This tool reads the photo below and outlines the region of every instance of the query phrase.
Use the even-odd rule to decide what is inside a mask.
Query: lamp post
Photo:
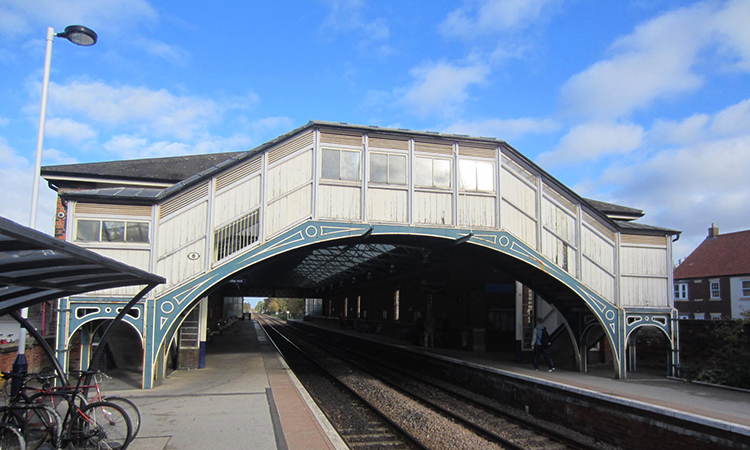
[[[41,165],[48,90],[53,38],[58,37],[67,39],[73,43],[82,46],[91,46],[97,42],[98,36],[94,31],[86,27],[78,25],[72,25],[65,28],[65,32],[55,33],[52,27],[47,27],[46,50],[38,131],[35,164],[33,179],[30,218],[30,228],[35,229],[37,212]],[[22,328],[19,335],[17,356],[14,362],[12,372],[17,373],[23,373],[28,371],[28,365],[25,355],[26,330]],[[12,387],[14,394],[20,386],[20,380],[16,378],[13,382]],[[29,309],[23,308],[21,316],[27,318]]]

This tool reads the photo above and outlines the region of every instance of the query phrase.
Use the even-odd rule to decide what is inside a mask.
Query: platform
[[[121,374],[107,386],[107,393],[127,397],[137,404],[142,414],[142,427],[138,436],[128,449],[135,450],[214,449],[301,450],[342,450],[347,448],[281,358],[254,321],[238,321],[208,345],[206,369],[173,371],[162,385],[149,390],[138,389]]]

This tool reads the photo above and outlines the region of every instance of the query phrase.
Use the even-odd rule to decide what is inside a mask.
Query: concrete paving
[[[136,403],[143,415],[140,433],[129,448],[133,450],[213,449],[250,448],[260,450],[319,448],[331,450],[342,447],[331,442],[338,437],[306,394],[300,393],[298,383],[283,362],[264,339],[262,331],[257,333],[252,321],[239,321],[207,346],[207,369],[173,371],[161,385],[149,390],[134,388],[136,381],[120,374],[106,386],[107,393],[127,397]],[[300,435],[304,440],[302,444],[298,443]]]

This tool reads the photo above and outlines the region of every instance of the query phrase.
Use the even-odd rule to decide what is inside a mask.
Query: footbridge
[[[677,315],[673,306],[671,241],[679,232],[633,222],[643,212],[580,197],[502,140],[313,121],[250,151],[238,153],[174,184],[138,183],[113,173],[92,188],[60,189],[59,227],[70,241],[167,279],[125,314],[124,320],[138,336],[143,346],[143,388],[149,388],[164,375],[171,344],[179,339],[205,347],[209,295],[234,287],[245,295],[293,297],[322,299],[324,315],[343,313],[361,317],[360,300],[388,285],[404,292],[374,300],[368,316],[386,322],[412,321],[408,280],[428,280],[440,290],[452,289],[436,279],[462,262],[468,273],[486,271],[495,279],[481,282],[481,294],[492,292],[492,286],[516,286],[516,324],[544,321],[569,340],[577,366],[586,371],[588,346],[603,336],[611,351],[615,377],[626,378],[632,353],[629,341],[641,326],[661,329],[671,349],[670,369],[678,364]],[[86,365],[100,325],[117,316],[132,295],[128,287],[61,299],[58,310],[57,356],[63,366],[70,364],[71,348],[80,341],[81,365]],[[477,295],[443,295],[443,312],[469,308]],[[529,288],[544,306],[521,312],[521,285]],[[62,171],[47,170],[44,178],[62,180]],[[516,330],[516,341],[529,340]]]

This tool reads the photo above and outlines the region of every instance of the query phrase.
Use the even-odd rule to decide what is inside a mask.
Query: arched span
[[[674,345],[673,336],[671,328],[672,322],[671,312],[657,311],[651,311],[653,312],[629,313],[626,316],[626,325],[625,338],[626,342],[629,342],[630,336],[639,328],[648,326],[657,328],[664,333],[671,345]]]
[[[110,299],[90,298],[77,298],[69,303],[70,315],[69,324],[68,339],[78,330],[84,325],[92,321],[105,320],[114,320],[123,307],[127,304],[127,299],[120,303],[113,303]],[[143,340],[144,320],[144,305],[139,303],[132,308],[129,313],[124,316],[122,321],[133,327]]]
[[[254,248],[176,288],[157,299],[154,309],[152,334],[147,341],[147,356],[152,372],[156,366],[156,358],[179,317],[211,289],[230,276],[252,265],[289,251],[313,245],[345,239],[373,236],[408,236],[438,238],[451,241],[467,243],[499,252],[523,262],[543,272],[576,293],[592,312],[604,329],[613,346],[616,363],[620,365],[622,343],[621,339],[623,322],[621,312],[618,308],[510,233],[503,231],[474,231],[454,228],[416,227],[396,225],[307,221]],[[147,383],[152,373],[143,375]]]

